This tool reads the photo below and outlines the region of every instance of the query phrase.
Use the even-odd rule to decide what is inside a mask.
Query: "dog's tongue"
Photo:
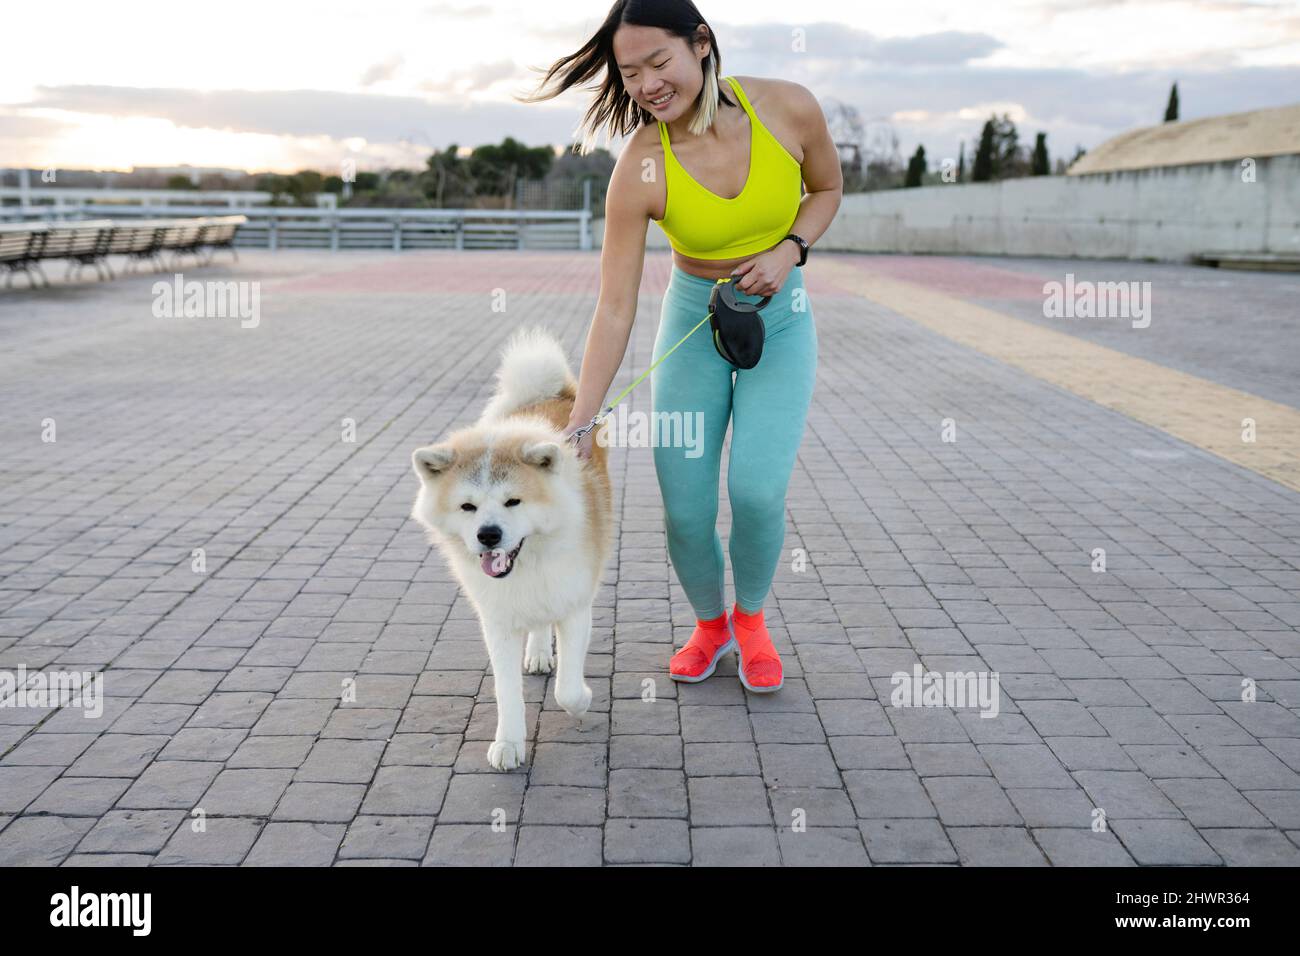
[[[490,576],[499,576],[509,569],[509,563],[506,559],[506,552],[500,549],[495,549],[482,554],[481,561],[481,566],[484,572]]]

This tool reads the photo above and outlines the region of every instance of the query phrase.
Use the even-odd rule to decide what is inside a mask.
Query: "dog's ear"
[[[553,441],[543,441],[532,443],[525,443],[521,452],[521,458],[525,463],[535,465],[545,470],[555,470],[558,464],[561,450],[559,444]]]
[[[439,477],[455,461],[455,450],[450,444],[440,444],[418,448],[412,455],[412,464],[416,473],[422,480],[430,481]]]

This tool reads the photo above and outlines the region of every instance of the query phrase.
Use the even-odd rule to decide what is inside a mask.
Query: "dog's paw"
[[[524,657],[524,672],[530,674],[549,674],[553,670],[554,662],[553,655],[549,647],[534,645],[530,642]]]
[[[590,687],[583,683],[580,693],[573,695],[559,693],[557,687],[556,701],[570,716],[580,717],[586,713],[589,708],[593,695]]]
[[[489,747],[487,753],[488,762],[496,770],[511,770],[521,765],[525,755],[525,745],[521,742],[517,742],[506,740],[496,740]]]

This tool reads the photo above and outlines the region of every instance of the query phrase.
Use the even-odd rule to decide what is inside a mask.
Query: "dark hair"
[[[524,102],[535,102],[554,98],[574,86],[596,76],[603,66],[606,74],[598,87],[587,87],[598,92],[577,130],[583,136],[575,151],[584,155],[595,149],[595,138],[603,126],[606,130],[606,143],[611,133],[626,136],[645,124],[656,122],[655,116],[636,103],[624,88],[613,48],[613,37],[619,26],[626,24],[660,28],[693,43],[700,25],[705,26],[711,49],[702,62],[703,88],[695,104],[695,112],[688,127],[692,133],[701,134],[711,125],[721,102],[736,106],[723,90],[721,82],[721,59],[716,36],[691,0],[616,0],[599,29],[579,50],[554,62],[533,94],[515,99]],[[558,76],[558,83],[548,91],[544,87]]]

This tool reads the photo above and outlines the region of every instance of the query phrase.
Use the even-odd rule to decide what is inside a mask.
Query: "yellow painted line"
[[[1038,378],[1164,432],[1300,492],[1300,410],[983,307],[911,283],[876,275],[825,257],[817,266],[818,273],[842,288],[865,297],[957,343],[1018,368]],[[1243,441],[1244,419],[1254,420],[1255,442]]]

